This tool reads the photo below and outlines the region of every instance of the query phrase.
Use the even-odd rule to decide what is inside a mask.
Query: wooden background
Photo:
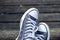
[[[24,13],[24,12],[30,8],[34,7],[38,9],[40,13],[39,16],[39,21],[42,22],[46,22],[49,26],[51,30],[51,40],[60,40],[60,34],[59,36],[60,33],[60,0],[0,0],[0,40],[6,40],[4,39],[9,40],[7,39],[12,40],[13,40],[17,37],[18,33],[17,31],[19,31],[19,27],[20,19]],[[58,35],[58,36],[56,35],[57,33]],[[10,37],[10,35],[11,35],[11,36]],[[14,37],[14,35],[15,35],[15,36]]]

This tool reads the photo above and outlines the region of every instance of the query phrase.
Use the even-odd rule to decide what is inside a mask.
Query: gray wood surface
[[[29,5],[30,4],[26,5],[3,5],[5,6],[1,5],[0,8],[0,13],[6,12],[9,13],[14,13],[23,12],[23,13],[30,8],[34,7],[38,9],[39,11],[40,12],[44,13],[42,12],[49,13],[60,13],[60,5],[42,5],[44,4],[38,5],[33,5],[35,4],[31,5],[33,4]]]
[[[60,0],[0,0],[0,5],[10,5],[8,4],[13,5],[11,4],[15,5],[18,4],[16,5],[25,4],[60,4]]]
[[[16,29],[14,30],[19,29],[19,23],[0,23],[0,30],[13,30]]]
[[[39,9],[40,14],[39,15],[39,21],[43,22],[41,21],[45,22],[48,22],[49,25],[51,25],[50,22],[54,22],[52,23],[53,25],[51,26],[55,25],[55,23],[56,21],[58,25],[59,23],[57,22],[60,22],[60,0],[33,0],[35,1],[31,0],[0,0],[0,23],[5,23],[3,24],[7,23],[19,23],[22,16],[24,12],[28,9],[32,7],[34,7],[38,9]],[[60,26],[59,24],[58,27]],[[10,25],[11,24],[9,24],[9,25]]]
[[[15,40],[15,39],[18,34],[18,32],[20,24],[20,20],[25,11],[29,9],[30,8],[34,7],[38,9],[40,13],[39,16],[39,22],[44,22],[48,24],[51,30],[51,40],[60,40],[60,36],[59,32],[60,34],[59,28],[60,30],[60,0],[0,0],[0,40],[2,39],[3,40]],[[17,30],[16,31],[16,29],[17,29]],[[6,32],[6,30],[7,30],[7,31]],[[10,30],[10,31],[9,32],[9,30]],[[12,32],[12,30],[13,30],[13,31]],[[1,37],[2,37],[2,38],[1,39]]]
[[[4,30],[15,30],[20,28],[20,23],[0,23],[0,31],[1,29]],[[60,28],[60,22],[44,22],[47,23],[50,28]]]
[[[28,9],[32,7],[34,7],[38,8],[40,12],[55,12],[53,13],[58,12],[60,12],[60,0],[33,0],[35,1],[31,0],[0,0],[0,13],[5,12],[10,13],[23,12],[24,12]]]
[[[11,22],[17,22],[18,21],[19,22],[23,14],[17,13],[10,14],[12,13],[8,14],[9,13],[5,14],[1,13],[0,16],[0,22],[9,21],[7,22],[11,21],[9,22],[13,21]],[[60,13],[40,13],[39,16],[39,21],[60,21]]]

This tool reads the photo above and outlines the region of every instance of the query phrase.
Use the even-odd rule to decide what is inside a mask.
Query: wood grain
[[[26,4],[60,4],[60,0],[33,0],[35,1],[31,0],[0,0],[0,5],[15,5]]]
[[[5,12],[10,13],[14,13],[23,12],[23,13],[30,8],[32,8],[33,7],[38,9],[39,11],[40,12],[45,13],[43,12],[48,13],[60,13],[60,5],[38,5],[34,4],[36,5],[32,4],[34,5],[30,4],[32,5],[3,5],[5,6],[1,5],[0,8],[0,13],[4,13]]]
[[[0,23],[0,30],[13,30],[16,29],[14,30],[19,29],[19,23]]]
[[[9,13],[5,14],[1,13],[0,16],[0,22],[6,22],[4,21],[9,22],[9,21],[12,22],[10,21],[15,22],[19,22],[23,14],[22,12],[22,14],[18,13],[8,14]],[[39,16],[39,21],[60,21],[60,13],[40,13]]]
[[[0,23],[0,30],[15,30],[13,29],[17,30],[16,29],[18,30],[20,27],[20,23]],[[60,22],[44,22],[48,24],[50,28],[60,28]]]

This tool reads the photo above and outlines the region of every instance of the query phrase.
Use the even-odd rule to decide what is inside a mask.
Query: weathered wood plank
[[[2,28],[2,30],[6,29],[7,30],[11,30],[12,28],[12,30],[21,28],[19,27],[20,25],[19,24],[21,23],[0,23],[0,31]],[[60,28],[60,22],[44,22],[48,24],[50,28]]]
[[[32,6],[27,5],[23,6],[22,4],[22,8],[25,8],[26,10],[33,7],[37,8],[40,12],[44,12],[53,13],[60,13],[60,5],[30,5]]]
[[[47,25],[51,28],[60,28],[60,22],[46,22],[44,23],[49,24]]]
[[[4,12],[11,13],[21,12],[25,10],[20,9],[22,8],[18,6],[0,6],[0,11],[1,9],[0,13]]]
[[[19,13],[11,14],[5,14],[1,13],[0,16],[0,22],[9,21],[7,22],[11,21],[9,22],[13,21],[11,22],[17,22],[18,21],[19,22],[23,14],[24,13],[20,14]],[[39,21],[60,21],[60,13],[40,13],[39,16]]]
[[[15,5],[26,4],[60,4],[60,0],[0,0],[0,5]]]
[[[11,29],[19,29],[19,23],[0,23],[0,31],[2,28],[2,30],[6,29],[10,30]]]
[[[60,21],[60,13],[53,13],[51,14],[52,13],[45,14],[47,13],[43,14],[45,13],[42,14],[42,12],[39,16],[39,20],[42,21]]]
[[[19,31],[20,30],[0,30],[0,40],[15,40],[18,35]],[[59,39],[60,35],[60,28],[53,28],[55,29],[51,29],[50,32],[51,37],[50,40],[59,40],[60,38]]]
[[[23,14],[0,14],[0,20],[1,22],[6,21],[20,21],[20,19],[22,15]]]
[[[0,13],[6,12],[9,13],[15,13],[20,12],[24,12],[30,8],[34,7],[38,9],[39,9],[40,12],[52,12],[50,13],[55,12],[53,13],[57,12],[55,13],[60,12],[60,5],[17,5],[19,6],[11,5],[6,5],[4,6],[0,6]]]

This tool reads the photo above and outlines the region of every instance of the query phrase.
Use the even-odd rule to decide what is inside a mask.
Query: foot
[[[31,8],[25,12],[21,19],[20,24],[20,31],[18,37],[17,36],[16,40],[35,40],[35,32],[37,31],[37,27],[38,21],[37,22],[38,16],[39,11],[35,8]]]
[[[45,22],[44,24],[43,22],[39,24],[38,31],[36,32],[36,36],[37,36],[39,40],[49,40],[50,38],[50,34],[49,27]]]

